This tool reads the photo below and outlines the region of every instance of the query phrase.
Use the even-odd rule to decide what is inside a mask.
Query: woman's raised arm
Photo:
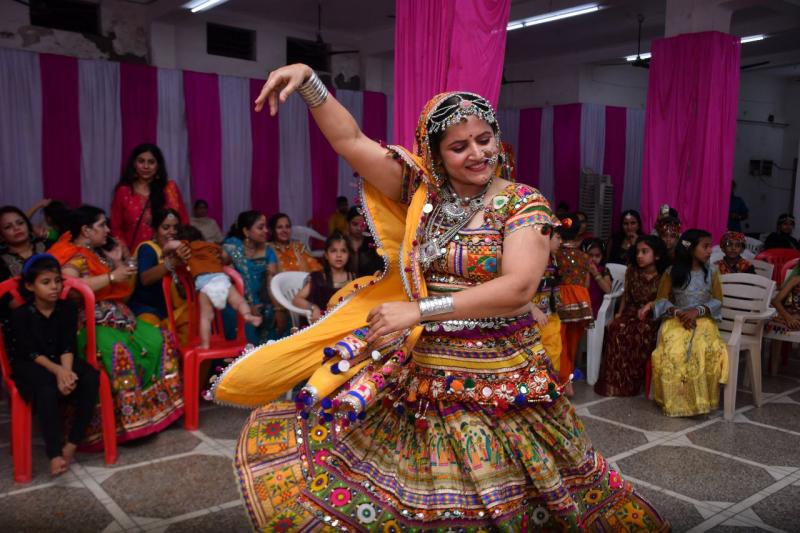
[[[322,132],[335,151],[345,159],[350,166],[387,197],[396,200],[400,199],[402,184],[401,166],[387,154],[386,148],[364,135],[354,118],[330,93],[324,101],[311,109],[311,114]],[[277,114],[279,103],[284,103],[289,96],[314,76],[313,70],[305,64],[293,64],[272,71],[255,102],[255,111],[260,111],[268,104],[271,116]]]

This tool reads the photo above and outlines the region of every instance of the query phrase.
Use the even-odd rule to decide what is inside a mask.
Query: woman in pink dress
[[[181,223],[188,224],[188,215],[179,188],[174,181],[168,180],[167,169],[162,152],[155,144],[143,143],[133,148],[115,191],[111,211],[111,226],[113,234],[133,251],[139,243],[153,239],[153,230],[151,226],[152,213],[156,212],[163,208],[173,208],[180,214]]]

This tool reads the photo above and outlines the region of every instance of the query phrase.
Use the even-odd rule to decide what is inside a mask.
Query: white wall
[[[791,194],[794,177],[791,172],[777,168],[779,166],[791,168],[792,156],[787,158],[786,147],[789,142],[796,148],[798,131],[800,131],[800,118],[794,110],[791,118],[788,110],[793,107],[788,99],[791,95],[789,79],[769,75],[767,71],[756,72],[743,73],[741,77],[740,94],[734,162],[734,179],[737,184],[737,194],[744,199],[750,209],[750,216],[744,227],[746,232],[760,233],[773,231],[778,214],[792,210],[793,200]],[[772,176],[750,176],[748,163],[752,159],[766,159],[774,161]],[[768,123],[769,114],[774,116],[774,123]],[[777,125],[789,123],[787,127]]]
[[[112,59],[125,61],[144,62],[148,60],[148,41],[147,36],[149,32],[146,8],[115,0],[104,0],[100,9],[100,23],[102,35],[108,36],[113,33],[114,37],[99,37],[93,40],[89,39],[78,33],[31,26],[28,7],[19,2],[5,1],[0,6],[0,46],[93,59]]]

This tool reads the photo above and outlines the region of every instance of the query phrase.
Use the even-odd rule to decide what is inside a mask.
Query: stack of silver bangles
[[[322,105],[326,100],[329,92],[317,74],[312,72],[311,76],[302,84],[298,87],[297,91],[305,101],[309,108],[313,108]]]
[[[421,317],[424,318],[437,315],[449,313],[454,311],[454,300],[452,296],[439,296],[420,299],[418,303]]]

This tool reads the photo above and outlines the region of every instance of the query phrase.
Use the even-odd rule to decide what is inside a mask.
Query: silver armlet
[[[453,296],[443,296],[439,297],[432,297],[420,299],[418,303],[422,319],[432,316],[450,313],[455,310]]]
[[[297,91],[304,100],[309,108],[313,108],[322,105],[326,100],[328,96],[328,90],[317,75],[318,74],[312,72],[312,74],[303,84],[298,87]]]

